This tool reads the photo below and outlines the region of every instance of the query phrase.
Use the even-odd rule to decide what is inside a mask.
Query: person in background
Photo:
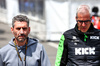
[[[100,16],[98,15],[99,9],[97,6],[94,6],[92,9],[92,21],[91,19],[92,22],[94,27],[98,29],[100,29]]]
[[[19,15],[15,16],[12,20],[12,24],[11,31],[14,36],[8,44],[0,49],[0,66],[51,66],[51,65],[45,50],[42,44],[41,44],[35,39],[29,38],[28,35],[30,33],[29,20],[27,16],[22,15]]]
[[[62,36],[61,37],[59,44],[56,58],[55,65],[56,66],[67,66],[65,65],[70,66],[100,66],[100,30],[97,29],[93,27],[93,24],[91,22],[90,9],[88,5],[80,5],[77,10],[76,17],[76,22],[77,22],[74,28],[64,32]]]
[[[100,16],[99,19],[97,26],[98,27],[96,28],[100,30]]]

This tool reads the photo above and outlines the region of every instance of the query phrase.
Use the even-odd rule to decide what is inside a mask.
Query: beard
[[[22,42],[24,42],[27,38],[28,37],[24,34],[20,34],[17,38],[16,36],[17,41]]]

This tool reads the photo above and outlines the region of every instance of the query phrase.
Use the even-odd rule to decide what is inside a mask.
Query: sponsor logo
[[[90,36],[90,39],[99,39],[99,36]]]
[[[77,41],[78,42],[80,41],[75,37],[77,36],[73,36],[71,42],[74,42],[74,45],[77,45]]]
[[[95,47],[92,48],[90,47],[86,48],[75,48],[75,55],[95,55]]]
[[[73,39],[77,39],[76,36],[73,36]]]

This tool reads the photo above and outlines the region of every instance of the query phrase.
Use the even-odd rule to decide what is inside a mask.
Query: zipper
[[[84,47],[86,47],[87,40],[88,36],[84,33],[84,43],[85,43]],[[88,66],[87,65],[86,61],[87,63],[87,57],[88,56],[84,55],[84,66]]]

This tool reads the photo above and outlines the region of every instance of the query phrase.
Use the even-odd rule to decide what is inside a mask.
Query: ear
[[[75,18],[77,21],[77,16]]]
[[[11,32],[13,33],[13,29],[14,30],[12,26],[11,28]]]
[[[75,18],[77,23],[77,16]]]

